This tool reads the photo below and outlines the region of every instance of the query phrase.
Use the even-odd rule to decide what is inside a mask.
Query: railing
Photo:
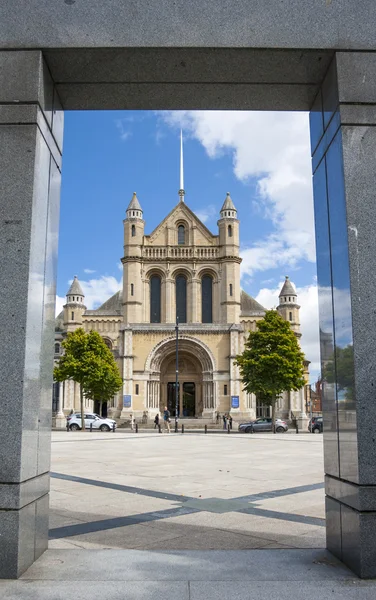
[[[143,258],[162,259],[189,259],[200,258],[209,259],[218,258],[219,254],[219,248],[215,247],[144,247],[142,254]]]

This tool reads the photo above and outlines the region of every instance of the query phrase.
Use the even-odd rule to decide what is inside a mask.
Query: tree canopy
[[[275,405],[279,395],[284,391],[299,390],[304,386],[304,355],[299,346],[297,338],[290,326],[289,322],[285,321],[274,309],[266,312],[264,318],[256,323],[256,331],[251,331],[245,345],[244,352],[235,359],[239,367],[244,388],[247,392],[256,394],[261,401],[272,406],[273,432],[275,423]]]
[[[81,327],[73,332],[69,333],[63,343],[64,353],[60,358],[58,365],[54,370],[54,377],[56,381],[61,381],[72,379],[80,384],[81,419],[84,424],[84,409],[83,400],[84,396],[103,401],[109,401],[121,387],[122,383],[118,368],[111,352],[100,335],[95,330],[87,334]]]

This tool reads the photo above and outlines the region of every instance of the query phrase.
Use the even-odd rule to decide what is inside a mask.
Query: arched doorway
[[[216,405],[216,391],[213,379],[215,368],[214,358],[210,350],[201,340],[186,335],[179,338],[178,344],[179,354],[178,395],[178,411],[179,417],[196,417],[212,415]],[[176,343],[175,338],[169,338],[156,345],[150,353],[146,363],[146,370],[149,374],[147,397],[148,409],[158,409],[163,412],[164,406],[168,406],[172,416],[175,416],[176,398],[176,387],[175,383],[176,369],[175,361]]]

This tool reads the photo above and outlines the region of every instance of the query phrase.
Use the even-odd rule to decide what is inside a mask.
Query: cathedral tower
[[[142,292],[143,288],[142,283],[141,263],[142,255],[142,248],[144,236],[144,229],[145,223],[143,219],[143,212],[135,191],[126,212],[126,219],[123,221],[124,225],[124,258],[122,259],[123,267],[123,293],[124,321],[126,324],[131,323],[138,323],[142,321],[142,309],[143,301]]]
[[[286,276],[284,284],[279,295],[279,303],[277,310],[281,317],[290,323],[292,329],[298,338],[301,338],[299,313],[300,307],[297,302],[297,294],[295,289],[288,276]]]
[[[84,299],[85,297],[77,276],[74,276],[74,279],[66,295],[67,302],[63,307],[64,321],[63,323],[68,333],[82,326],[83,321],[82,317],[86,310],[86,306],[84,304]]]
[[[221,297],[221,321],[228,323],[238,323],[240,314],[240,267],[241,259],[239,256],[239,221],[237,218],[237,211],[228,192],[220,212],[221,217],[218,222],[219,232],[219,237],[220,255],[222,270]]]

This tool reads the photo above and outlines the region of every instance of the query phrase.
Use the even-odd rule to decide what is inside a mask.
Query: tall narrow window
[[[135,387],[135,394],[138,395],[139,395],[139,384],[136,384]]]
[[[227,395],[227,386],[225,383],[224,388],[224,395]]]
[[[72,310],[71,315],[71,319],[73,322],[74,318],[74,313]]]
[[[232,237],[232,226],[230,225],[228,225],[228,237]]]
[[[185,243],[185,229],[184,225],[179,225],[178,228],[178,245],[184,245]]]
[[[150,323],[161,323],[161,278],[157,275],[153,275],[150,279]]]
[[[202,278],[201,289],[202,311],[202,323],[212,323],[212,276],[206,275]]]
[[[292,312],[289,312],[289,320],[292,321]]]
[[[135,295],[134,294],[134,285],[132,282],[131,287],[131,296]]]
[[[176,315],[179,319],[179,323],[187,323],[187,281],[185,275],[178,275],[176,278]]]
[[[134,224],[132,224],[131,231],[131,236],[134,237],[135,237],[136,233],[136,229]]]
[[[229,284],[229,295],[232,296],[233,294],[233,285],[231,284]]]
[[[55,343],[55,354],[60,354],[60,345],[59,343]]]

